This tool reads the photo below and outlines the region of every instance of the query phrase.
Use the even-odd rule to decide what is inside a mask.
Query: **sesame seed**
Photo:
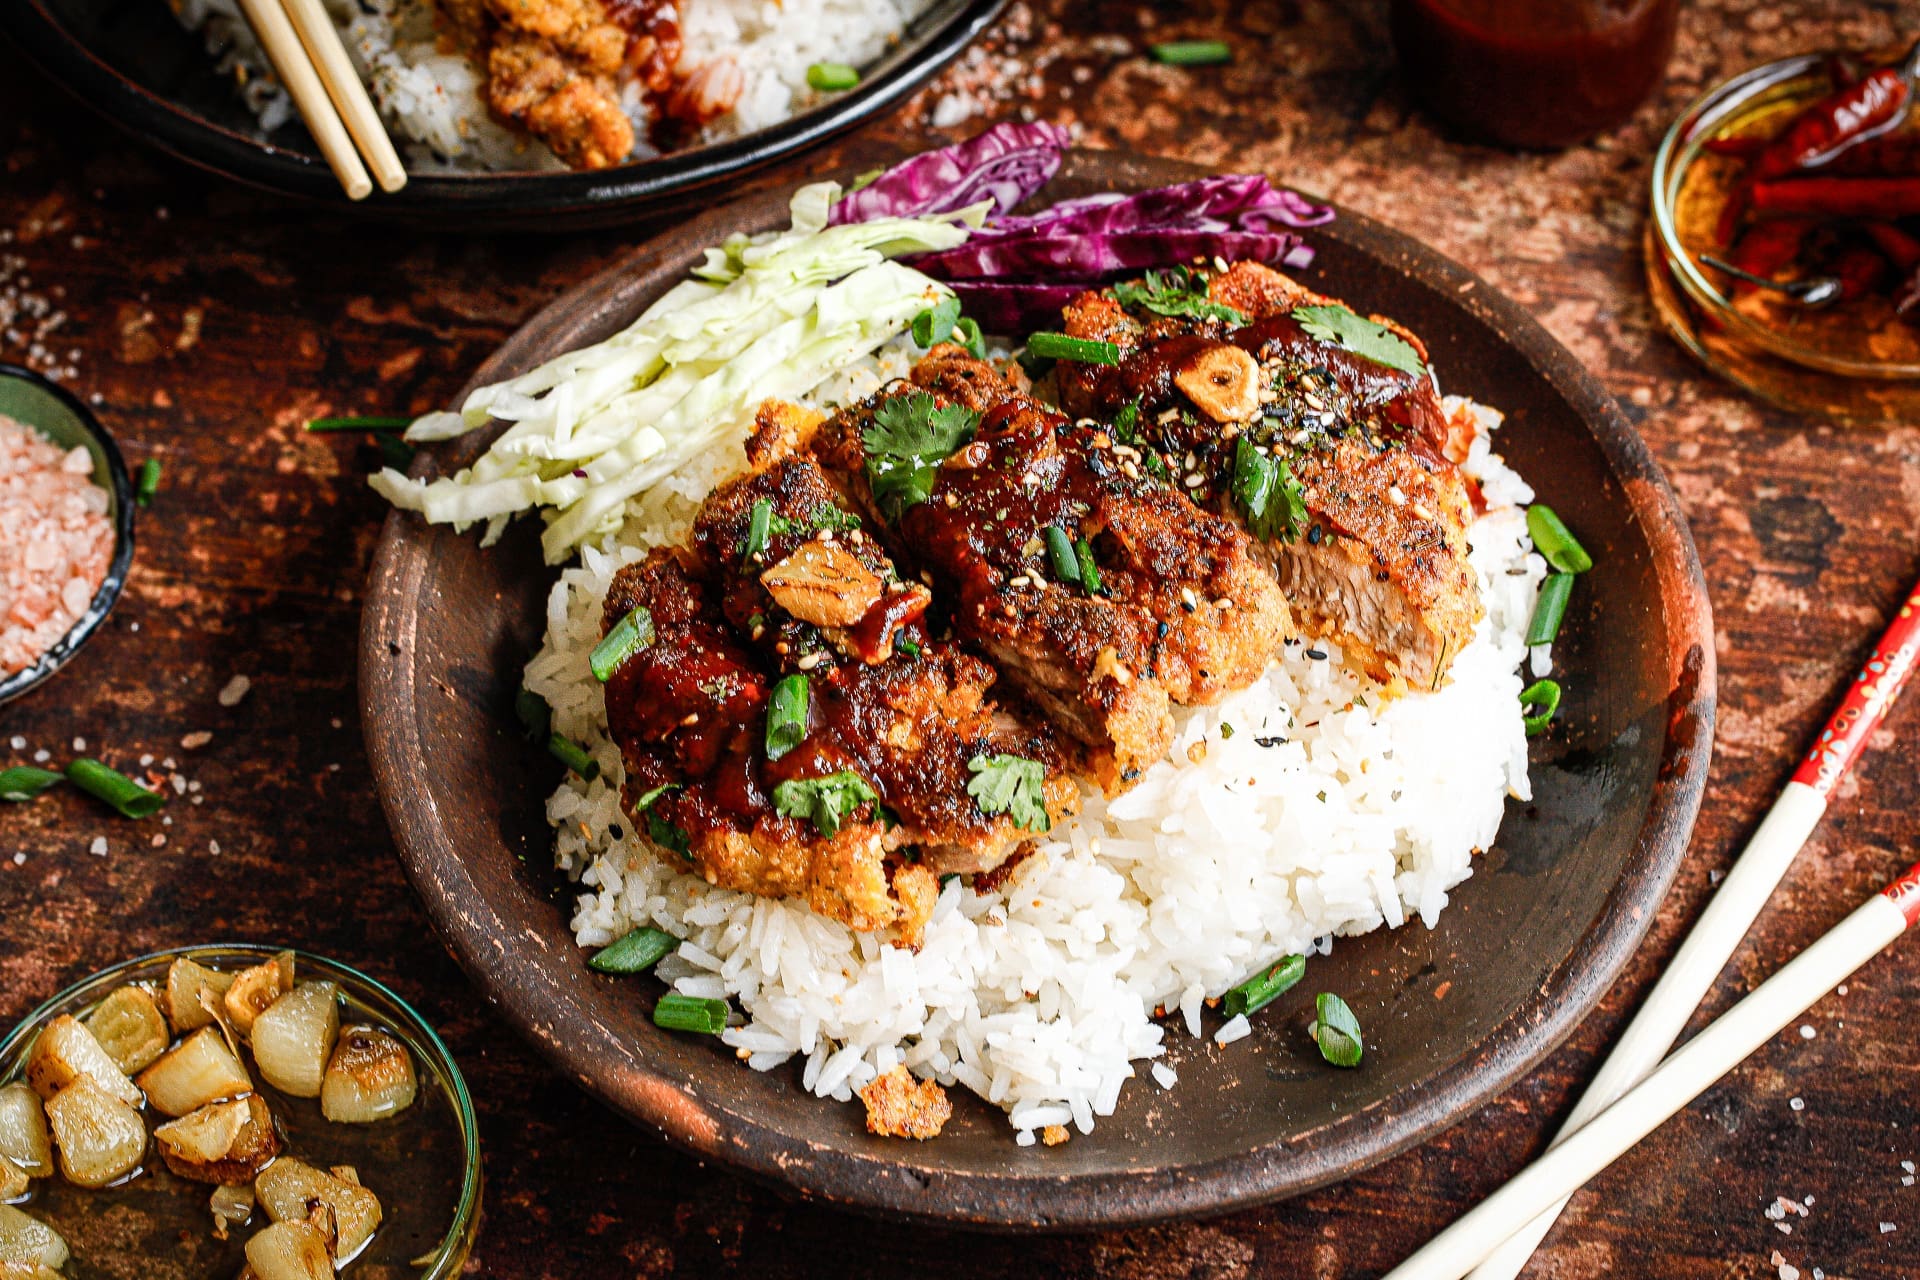
[[[1013,577],[1009,582],[1009,586],[1019,588],[1023,588],[1031,585],[1032,578],[1027,574],[1023,574]]]
[[[802,656],[796,663],[797,668],[802,671],[811,671],[823,663],[826,659],[826,653],[819,651],[815,651]]]

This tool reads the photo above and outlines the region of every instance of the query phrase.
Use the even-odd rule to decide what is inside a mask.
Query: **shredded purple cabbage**
[[[921,153],[889,169],[865,187],[841,197],[830,214],[829,226],[883,217],[909,217],[959,210],[991,197],[997,214],[1006,214],[1042,188],[1060,168],[1072,137],[1065,128],[1047,123],[1024,124],[1003,121],[965,142]]]
[[[991,197],[995,205],[986,223],[958,247],[906,259],[914,267],[953,286],[967,313],[988,332],[1021,333],[1058,322],[1061,308],[1079,293],[1146,270],[1218,259],[1305,267],[1315,254],[1298,233],[1333,220],[1335,210],[1273,185],[1262,175],[1220,175],[1135,193],[1106,193],[1066,200],[1034,214],[1014,215],[1011,210],[1038,192],[1059,169],[1071,136],[1053,124],[995,125],[972,140],[912,157],[836,203],[830,219],[833,224],[958,210]]]

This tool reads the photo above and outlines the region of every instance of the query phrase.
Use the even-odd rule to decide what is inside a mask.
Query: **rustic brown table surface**
[[[894,1228],[803,1204],[687,1158],[628,1127],[552,1073],[496,1020],[432,936],[395,859],[370,780],[356,713],[355,652],[361,589],[383,508],[365,486],[366,447],[300,432],[312,415],[436,408],[522,319],[646,231],[482,239],[336,224],[160,159],[99,123],[8,55],[0,90],[0,357],[55,369],[105,418],[133,462],[157,456],[166,468],[124,601],[75,668],[0,714],[0,765],[79,745],[131,771],[148,755],[188,787],[162,820],[128,824],[68,794],[0,812],[0,1022],[103,963],[152,948],[217,939],[297,940],[387,979],[443,1029],[476,1095],[487,1158],[487,1217],[474,1271],[504,1277],[1061,1274],[1129,1280],[1377,1276],[1535,1154],[1702,904],[1920,565],[1920,425],[1856,431],[1760,408],[1703,374],[1654,328],[1637,252],[1651,152],[1663,123],[1701,86],[1752,63],[1809,47],[1882,44],[1920,27],[1920,7],[1841,0],[1721,0],[1689,6],[1667,90],[1616,134],[1558,155],[1522,157],[1452,141],[1411,111],[1398,89],[1377,4],[1074,4],[1024,0],[987,42],[903,110],[826,158],[920,142],[941,99],[943,116],[1031,113],[1082,124],[1089,141],[1269,173],[1350,204],[1432,243],[1531,307],[1619,398],[1671,475],[1704,558],[1717,623],[1721,715],[1710,789],[1690,858],[1638,959],[1603,1007],[1531,1079],[1447,1134],[1338,1187],[1225,1219],[1090,1237],[1017,1240]],[[1874,963],[1588,1188],[1537,1258],[1530,1276],[1707,1277],[1915,1277],[1920,1259],[1920,1116],[1914,1032],[1920,946]],[[1920,700],[1910,699],[1889,723],[1711,999],[1722,1010],[1916,855]],[[1146,42],[1177,36],[1224,36],[1239,55],[1226,72],[1163,68],[1140,56]],[[1811,1206],[1777,1224],[1765,1212],[1781,1195]],[[237,706],[218,697],[236,674],[252,680]]]

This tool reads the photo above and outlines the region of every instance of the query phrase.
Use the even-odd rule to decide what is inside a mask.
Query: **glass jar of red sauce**
[[[1521,148],[1542,149],[1571,145],[1624,122],[1663,80],[1671,52],[1679,0],[1393,0],[1392,29],[1404,75],[1415,98],[1432,114],[1475,138]]]

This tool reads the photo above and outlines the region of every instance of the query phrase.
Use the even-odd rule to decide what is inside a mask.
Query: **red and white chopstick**
[[[1389,1274],[1387,1280],[1457,1280],[1488,1253],[1511,1224],[1551,1215],[1547,1212],[1705,1090],[1920,919],[1920,864],[1916,864],[1692,1039],[1640,1082],[1433,1240]]]
[[[1899,693],[1920,654],[1920,585],[1916,585],[1818,738],[1555,1139],[1556,1151],[1653,1070],[1673,1045],[1823,815],[1833,790],[1864,752],[1869,738]],[[1446,1276],[1458,1276],[1478,1261],[1471,1280],[1512,1280],[1517,1277],[1581,1181],[1575,1180],[1535,1218],[1481,1219],[1481,1250]],[[1388,1276],[1389,1280],[1444,1273],[1435,1269],[1408,1271],[1411,1261]],[[1455,1233],[1451,1229],[1414,1257],[1422,1258]],[[1890,934],[1860,958],[1873,954],[1894,935]],[[1797,1003],[1788,1017],[1806,1007]]]

